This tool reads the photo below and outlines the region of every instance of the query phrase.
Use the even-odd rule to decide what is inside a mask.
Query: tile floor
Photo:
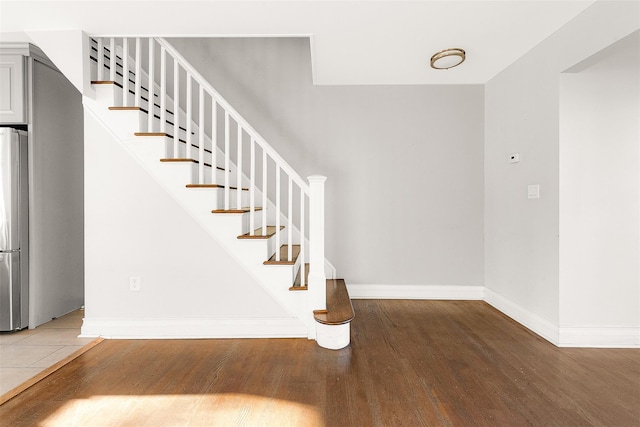
[[[16,332],[0,332],[0,396],[58,362],[93,341],[93,338],[78,338],[84,313],[82,309],[73,312],[33,329],[28,329]]]

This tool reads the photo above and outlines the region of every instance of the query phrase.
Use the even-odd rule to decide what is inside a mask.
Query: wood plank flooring
[[[355,300],[351,347],[337,351],[323,350],[312,341],[301,339],[151,340],[106,340],[0,407],[0,424],[10,426],[230,426],[527,426],[638,426],[640,422],[640,349],[558,349],[480,301],[443,301]]]

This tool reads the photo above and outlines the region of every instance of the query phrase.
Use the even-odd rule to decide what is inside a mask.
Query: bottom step
[[[326,310],[314,310],[314,319],[320,323],[330,325],[339,325],[349,323],[355,316],[354,312],[344,279],[326,279]]]
[[[348,346],[350,342],[350,322],[354,317],[354,313],[345,283],[343,279],[330,279],[326,281],[327,293],[327,297],[326,310],[320,310],[314,311],[314,318],[316,322],[316,340],[319,346],[327,349],[338,350]]]

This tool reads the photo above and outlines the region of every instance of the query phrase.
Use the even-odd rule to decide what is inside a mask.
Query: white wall
[[[640,280],[638,267],[640,262],[639,206],[640,86],[640,31],[631,35],[600,52],[577,72],[563,73],[560,82],[560,328],[581,328],[582,333],[571,338],[579,344],[582,335],[594,333],[593,328],[636,328],[636,344],[640,345]]]
[[[328,176],[326,192],[326,256],[337,268],[338,275],[351,284],[483,285],[483,87],[476,86],[312,86],[308,38],[245,39],[173,39],[169,40],[303,177],[316,173]]]
[[[83,306],[84,298],[83,164],[83,119],[81,95],[62,74],[37,61],[33,61],[33,92],[32,115],[29,128],[30,133],[32,180],[30,243],[30,328],[34,327]]]
[[[559,76],[562,71],[624,37],[640,27],[640,3],[607,1],[596,3],[486,84],[485,93],[485,280],[488,300],[552,341],[557,342],[560,307],[559,292]],[[527,184],[540,184],[541,199],[527,199]],[[508,164],[509,153],[520,152],[521,163]]]
[[[276,318],[288,316],[284,311],[217,242],[188,215],[183,209],[119,144],[97,119],[85,110],[85,248],[86,316],[82,331],[84,335],[153,336],[158,337],[176,334],[175,328],[185,320],[192,319],[191,327],[201,328],[195,334],[201,333],[216,319]],[[141,290],[136,292],[130,290],[129,277],[141,277]],[[180,336],[191,336],[192,331],[185,327]],[[164,324],[172,328],[170,332],[162,329]]]

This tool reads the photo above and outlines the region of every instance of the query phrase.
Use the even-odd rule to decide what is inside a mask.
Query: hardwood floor
[[[2,425],[83,426],[203,426],[207,425],[330,426],[471,426],[586,426],[638,426],[640,422],[640,349],[558,349],[482,302],[355,300],[351,347],[338,351],[325,350],[305,339],[199,340],[107,340],[0,407]]]

